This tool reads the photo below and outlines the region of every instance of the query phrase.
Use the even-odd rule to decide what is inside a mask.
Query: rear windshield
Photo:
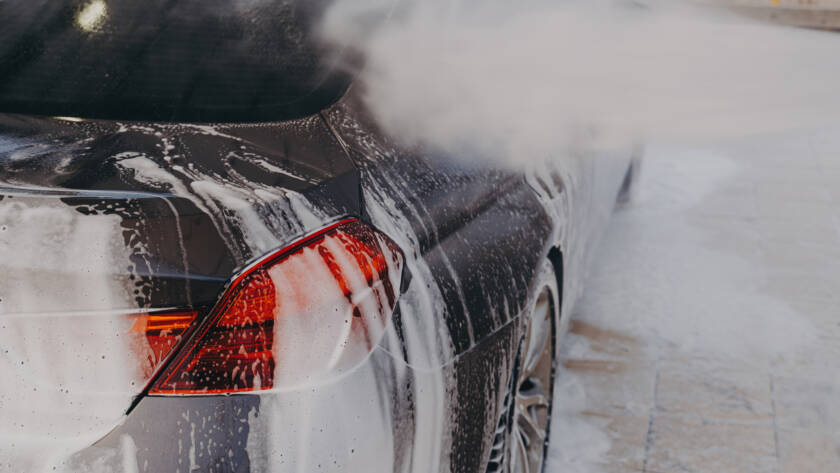
[[[318,41],[315,32],[320,17],[331,0],[0,0],[0,112],[27,113],[42,115],[160,121],[217,121],[240,122],[290,119],[315,113],[338,99],[347,88],[349,78],[335,66],[338,56]]]

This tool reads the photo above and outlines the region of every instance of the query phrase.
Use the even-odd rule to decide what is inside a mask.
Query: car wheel
[[[555,368],[555,326],[559,316],[559,307],[557,279],[550,265],[546,264],[540,274],[528,315],[523,322],[523,331],[514,367],[509,391],[506,397],[487,468],[487,472],[526,473],[541,473],[544,468],[549,432]]]

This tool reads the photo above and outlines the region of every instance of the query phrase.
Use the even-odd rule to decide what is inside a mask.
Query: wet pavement
[[[799,473],[840,471],[840,233],[840,130],[808,130],[770,136],[750,136],[688,151],[672,146],[650,146],[632,202],[618,209],[594,259],[583,299],[577,304],[569,334],[564,340],[563,368],[557,385],[548,472],[618,472]]]

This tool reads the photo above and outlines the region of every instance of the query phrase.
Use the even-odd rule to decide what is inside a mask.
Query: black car
[[[525,172],[450,155],[431,146],[401,146],[370,118],[348,64],[359,64],[351,52],[319,42],[312,30],[329,1],[111,0],[7,0],[0,3],[0,405],[0,471],[143,472],[540,472],[548,439],[556,352],[595,240],[631,176],[630,153],[607,156],[584,143],[558,162]]]

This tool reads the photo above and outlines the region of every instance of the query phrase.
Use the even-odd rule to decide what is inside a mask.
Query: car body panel
[[[553,247],[563,254],[563,312],[567,314],[581,288],[586,262],[613,206],[629,158],[594,148],[595,137],[585,137],[578,148],[530,172],[449,156],[442,151],[399,144],[382,132],[366,114],[363,100],[352,90],[339,103],[317,115],[291,122],[254,125],[172,125],[86,121],[70,123],[50,118],[0,117],[0,178],[7,197],[0,201],[0,209],[26,201],[25,209],[59,208],[75,222],[53,239],[60,247],[81,231],[89,238],[88,222],[106,220],[93,242],[107,242],[113,249],[95,246],[83,250],[107,262],[104,278],[89,281],[98,291],[116,294],[102,304],[121,304],[111,318],[148,309],[212,304],[229,279],[249,262],[339,218],[355,214],[391,237],[405,252],[404,286],[394,317],[377,349],[354,371],[301,388],[224,396],[141,396],[142,383],[112,387],[118,399],[84,439],[60,449],[54,458],[33,459],[25,453],[3,451],[7,431],[0,436],[0,461],[21,461],[29,469],[57,467],[69,471],[324,471],[482,472],[499,416],[535,275]],[[1,242],[27,262],[44,248],[29,218],[11,219],[0,211],[0,224],[9,228]],[[70,433],[42,425],[34,445],[40,448],[61,444]],[[45,262],[46,271],[65,272],[72,279],[76,261]],[[0,308],[0,318],[14,313],[17,320],[45,312],[36,305],[20,312]],[[20,292],[28,300],[61,287],[47,286]],[[129,356],[123,352],[103,373],[120,371]],[[10,343],[21,334],[3,327],[0,343]],[[85,337],[62,341],[87,345],[93,340]],[[13,236],[23,228],[30,232],[26,241]],[[79,297],[79,311],[95,309]],[[22,408],[31,405],[4,392]],[[17,361],[6,357],[4,371]],[[113,329],[104,338],[115,343]]]
[[[290,240],[342,215],[358,215],[361,211],[357,171],[318,115],[291,124],[215,126],[162,125],[95,121],[78,122],[7,115],[0,118],[3,135],[0,150],[6,158],[0,171],[0,194],[58,199],[80,213],[115,215],[120,219],[126,246],[131,249],[135,267],[123,274],[139,278],[142,283],[137,303],[140,308],[174,307],[214,303],[225,283],[237,268]],[[318,208],[307,208],[312,200],[318,202]]]

